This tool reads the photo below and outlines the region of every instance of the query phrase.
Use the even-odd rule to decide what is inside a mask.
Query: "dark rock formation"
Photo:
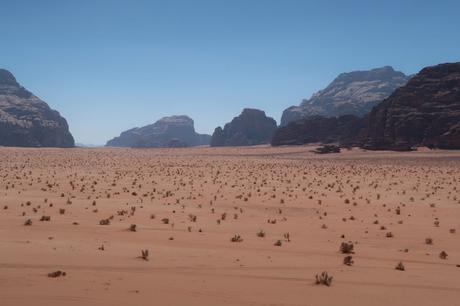
[[[443,64],[425,68],[413,77],[406,85],[399,88],[386,99],[372,109],[371,113],[363,118],[350,115],[328,118],[317,116],[305,118],[278,129],[272,140],[272,145],[281,145],[300,144],[320,142],[324,143],[333,142],[349,145],[359,145],[363,148],[373,150],[391,150],[404,151],[411,150],[418,146],[427,146],[432,148],[449,149],[460,149],[460,61],[459,63]]]
[[[341,152],[341,148],[339,146],[333,145],[325,145],[320,147],[319,147],[312,151],[313,153],[320,154],[324,154],[339,153]]]
[[[325,89],[313,94],[311,98],[302,102],[299,106],[292,106],[284,111],[281,120],[281,126],[284,126],[291,122],[310,116],[316,116],[333,117],[350,114],[358,116],[363,116],[370,112],[372,108],[387,97],[397,88],[404,85],[410,78],[401,72],[395,71],[392,67],[386,66],[381,68],[373,69],[369,71],[357,71],[341,74],[330,84]]]
[[[460,149],[460,62],[458,63],[442,64],[425,68],[416,75],[404,86],[398,89],[389,97],[373,109],[369,116],[369,124],[366,130],[366,138],[363,147],[367,149],[402,150],[407,150],[415,146],[425,146],[446,149]]]
[[[189,146],[187,142],[181,140],[176,138],[174,138],[167,142],[166,147],[175,148],[182,148],[187,147]]]
[[[169,117],[164,117],[153,124],[138,128],[134,128],[121,133],[120,136],[108,141],[106,146],[119,147],[183,147],[203,145],[208,145],[211,137],[212,136],[204,134],[198,134],[195,132],[193,120],[187,116],[173,116]]]
[[[212,137],[210,142],[210,146],[212,147],[221,146],[225,146],[226,141],[226,137],[224,133],[222,128],[220,126],[216,128],[215,129],[212,135]]]
[[[287,126],[281,127],[276,131],[271,142],[273,146],[288,145],[298,145],[312,143],[338,143],[342,145],[353,145],[366,125],[366,120],[362,118],[352,115],[345,115],[338,117],[331,117],[313,116],[289,123]]]
[[[66,120],[56,111],[51,109],[47,104],[19,85],[13,75],[8,70],[0,69],[0,146],[7,146],[36,147],[74,147],[74,140],[69,130]]]
[[[251,109],[245,108],[239,116],[234,118],[231,122],[226,124],[223,129],[220,127],[216,128],[212,136],[211,142],[211,146],[248,146],[269,143],[277,127],[275,120],[265,115],[265,112],[255,109]]]

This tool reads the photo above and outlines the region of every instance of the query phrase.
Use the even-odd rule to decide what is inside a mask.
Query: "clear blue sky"
[[[261,108],[278,121],[284,108],[298,103],[326,85],[339,73],[388,65],[411,75],[423,67],[443,62],[460,61],[460,1],[352,1],[229,0],[139,1],[70,0],[40,1],[0,0],[0,67],[9,69],[23,85],[45,101],[67,118],[72,132],[78,142],[102,144],[125,129],[152,123],[164,115],[185,114],[194,118],[197,131],[211,133],[215,127],[229,121],[245,107]]]

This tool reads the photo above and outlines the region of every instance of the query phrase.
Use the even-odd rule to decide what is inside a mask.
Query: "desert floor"
[[[270,148],[261,146],[249,148],[138,149],[34,149],[0,148],[0,306],[43,305],[213,305],[419,305],[460,305],[460,152],[422,150],[408,153],[346,151],[340,154],[318,155],[309,152],[311,147]],[[330,287],[315,284],[315,275],[325,271],[334,277]],[[341,254],[341,242],[353,243],[354,254]],[[65,276],[53,278],[47,274],[59,270],[66,272]],[[351,266],[342,264],[344,257],[351,255],[354,262]],[[148,261],[141,258],[141,250],[149,249]],[[234,235],[240,235],[242,242],[231,242]],[[399,262],[403,263],[405,271],[394,269]],[[108,220],[109,225],[100,225],[101,220]],[[441,258],[441,251],[447,252],[447,258]],[[131,224],[136,224],[136,231],[130,231]],[[266,237],[257,236],[262,230]],[[32,225],[24,225],[30,218]]]

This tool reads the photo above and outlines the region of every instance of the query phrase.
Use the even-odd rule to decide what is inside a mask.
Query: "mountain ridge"
[[[424,68],[410,79],[407,84],[398,88],[388,97],[374,107],[368,115],[361,117],[347,115],[336,117],[311,116],[291,123],[277,130],[272,141],[272,145],[295,144],[300,144],[316,142],[337,142],[344,145],[356,145],[368,150],[385,150],[406,151],[418,146],[427,146],[432,148],[449,149],[460,149],[460,62],[441,64]]]
[[[346,115],[364,116],[371,111],[372,107],[376,105],[391,94],[395,89],[406,84],[410,77],[399,71],[395,71],[391,66],[383,66],[383,67],[366,70],[353,71],[339,74],[327,87],[313,94],[310,99],[305,99],[297,106],[292,106],[283,111],[280,125],[284,126],[291,122],[310,116],[317,116],[334,117]]]

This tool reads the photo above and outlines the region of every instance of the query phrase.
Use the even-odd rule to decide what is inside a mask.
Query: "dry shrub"
[[[231,242],[242,242],[243,240],[239,234],[234,235],[231,239],[230,238]]]
[[[342,242],[340,246],[340,249],[341,253],[346,254],[353,254],[354,252],[354,245],[352,243]]]
[[[141,250],[141,258],[146,261],[150,260],[149,259],[149,250],[147,249],[143,250]]]
[[[352,266],[354,262],[351,255],[344,257],[343,262],[344,265]]]
[[[405,267],[402,262],[400,262],[396,265],[395,269],[401,271],[405,271]]]
[[[315,283],[316,285],[320,285],[331,286],[332,281],[333,277],[328,275],[329,274],[325,271],[323,271],[319,276],[318,273],[315,277]]]

